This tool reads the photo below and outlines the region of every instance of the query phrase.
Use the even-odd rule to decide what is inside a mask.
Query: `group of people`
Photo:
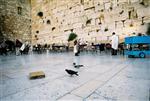
[[[5,39],[1,42],[0,43],[0,55],[7,55],[9,52],[9,54],[13,53],[17,53],[15,54],[18,55],[22,54],[20,55],[24,54],[28,54],[29,49],[30,47],[28,43],[28,42],[23,43],[18,40],[15,41],[17,42],[14,42],[10,40],[5,40]]]
[[[27,42],[23,43],[16,41],[16,47],[15,45],[16,49],[17,54],[16,52],[17,56],[19,54],[27,54],[29,50],[30,47],[28,43]],[[114,31],[112,34],[111,40],[111,44],[112,52],[111,50],[112,55],[117,55],[118,46],[119,42],[119,38],[115,33]],[[74,42],[74,44],[73,51],[75,56],[79,56],[80,52],[81,43],[79,38],[79,40],[76,39]],[[4,40],[0,45],[0,54],[3,55],[3,54],[7,55],[7,45]],[[93,43],[92,46],[94,46]]]
[[[113,55],[117,55],[117,53],[119,42],[119,38],[115,33],[114,31],[112,34],[112,37],[110,38],[111,44],[111,50],[112,48],[111,53]],[[79,56],[80,50],[80,40],[75,40],[74,43],[74,47],[73,51],[75,56]],[[92,43],[92,45],[93,45],[93,44]]]

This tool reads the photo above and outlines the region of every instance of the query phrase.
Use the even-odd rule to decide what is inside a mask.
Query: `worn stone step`
[[[37,72],[32,72],[29,74],[29,78],[32,79],[45,78],[45,73],[42,71],[35,71]]]

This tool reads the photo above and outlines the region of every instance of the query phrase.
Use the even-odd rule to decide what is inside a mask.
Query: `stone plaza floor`
[[[5,56],[0,56],[0,101],[150,101],[150,57],[146,58],[129,58],[125,56],[120,55],[114,56],[109,55],[111,54],[101,53],[81,53],[79,57],[75,57],[72,52],[66,52],[62,53],[52,53],[34,54],[18,56],[13,55]],[[44,71],[46,77],[41,79],[31,80],[29,78],[29,73],[36,71]],[[70,69],[78,71],[79,76],[69,76],[65,71],[65,69]],[[84,67],[78,68],[73,68],[73,61],[79,64],[84,65]]]

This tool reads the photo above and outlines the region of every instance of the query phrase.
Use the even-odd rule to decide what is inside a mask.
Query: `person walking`
[[[22,55],[26,46],[26,45],[27,44],[23,43],[20,49],[20,51],[21,55]]]
[[[78,47],[78,43],[76,39],[74,42],[74,52],[75,56],[79,56]]]

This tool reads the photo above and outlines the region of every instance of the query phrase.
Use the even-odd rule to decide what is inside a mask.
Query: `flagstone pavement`
[[[60,53],[53,53],[33,54],[17,56],[13,55],[4,56],[0,56],[0,101],[150,101],[150,57],[144,58],[129,58],[126,56],[119,55],[115,56],[111,56],[110,54],[102,53],[82,53],[77,57],[74,56],[72,52],[64,52]],[[47,77],[41,79],[31,80],[29,78],[29,73],[36,71],[43,71]],[[69,69],[73,70],[78,71],[79,76],[75,75],[71,77],[65,71],[65,69]],[[84,67],[78,68],[74,68],[73,63],[74,62],[78,63],[76,64],[84,65]]]

